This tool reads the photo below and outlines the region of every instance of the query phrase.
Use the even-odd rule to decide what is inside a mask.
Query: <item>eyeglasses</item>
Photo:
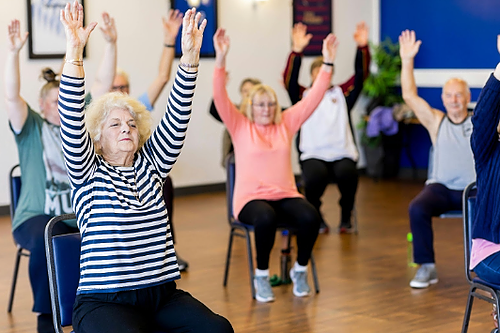
[[[126,85],[112,86],[111,90],[114,91],[123,91],[127,89],[129,89],[129,85],[128,84]]]
[[[270,102],[268,103],[252,103],[253,106],[259,108],[263,108],[267,107],[269,108],[276,107],[276,102]]]

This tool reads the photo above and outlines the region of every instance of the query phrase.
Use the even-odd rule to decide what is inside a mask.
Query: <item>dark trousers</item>
[[[274,244],[276,232],[278,227],[290,227],[296,230],[297,244],[297,262],[301,265],[307,265],[315,242],[317,238],[320,222],[320,216],[311,204],[302,198],[287,198],[276,201],[256,200],[248,202],[243,208],[239,214],[238,221],[254,226],[256,250],[257,254],[257,268],[263,270],[269,269],[270,253]]]
[[[423,190],[414,198],[410,204],[409,209],[410,225],[413,236],[413,247],[414,261],[419,264],[435,262],[433,243],[432,216],[437,216],[451,210],[462,210],[462,195],[463,191],[457,190],[451,190],[439,183],[433,183],[425,186]]]
[[[321,198],[324,193],[327,186],[331,181],[337,183],[340,194],[339,204],[341,208],[341,222],[349,224],[351,220],[351,215],[354,204],[358,183],[358,173],[355,161],[345,158],[340,160],[332,162],[327,162],[317,159],[309,159],[301,162],[302,176],[305,188],[305,195],[308,201],[316,208],[320,215]]]
[[[212,311],[202,303],[186,292],[176,288],[175,282],[169,282],[154,287],[111,293],[79,294],[76,298],[73,313],[73,328],[76,333],[149,333],[159,331],[167,333],[188,332],[200,332],[227,333],[234,332],[232,327],[228,320]]]
[[[49,286],[47,265],[44,238],[44,234],[45,226],[52,217],[47,215],[40,215],[29,219],[24,222],[12,232],[16,242],[22,247],[30,252],[29,261],[29,275],[34,301],[33,312],[48,314],[52,314]],[[64,223],[57,223],[54,227],[54,234],[61,234],[74,232],[78,232],[78,229],[69,226]]]

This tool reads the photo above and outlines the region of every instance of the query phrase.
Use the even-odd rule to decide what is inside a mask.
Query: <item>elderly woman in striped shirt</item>
[[[80,265],[80,279],[73,314],[73,326],[76,333],[85,332],[233,332],[231,325],[226,319],[214,313],[188,293],[176,288],[175,281],[180,275],[162,193],[162,184],[180,153],[190,117],[199,61],[199,53],[206,21],[200,22],[200,16],[193,7],[185,13],[182,31],[182,55],[174,83],[169,96],[164,117],[150,136],[150,115],[138,101],[119,93],[110,93],[92,103],[84,116],[84,88],[83,49],[96,23],[83,27],[83,8],[76,0],[73,5],[67,4],[61,15],[67,39],[66,60],[60,85],[59,102],[63,148],[72,189],[72,203],[82,238]]]

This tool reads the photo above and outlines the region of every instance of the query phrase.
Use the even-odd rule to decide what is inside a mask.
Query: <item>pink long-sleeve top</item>
[[[256,199],[273,201],[286,198],[303,197],[297,190],[292,169],[291,156],[292,141],[295,134],[320,103],[324,94],[330,85],[331,72],[321,70],[307,96],[282,114],[281,124],[259,125],[252,122],[238,111],[229,98],[225,86],[225,68],[215,67],[213,79],[213,93],[215,105],[231,136],[235,152],[236,174],[233,201],[233,213],[236,219],[246,203]]]

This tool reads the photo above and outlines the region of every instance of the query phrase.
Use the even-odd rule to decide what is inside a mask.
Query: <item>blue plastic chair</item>
[[[79,233],[74,233],[58,235],[53,234],[54,225],[62,221],[75,219],[75,214],[66,214],[53,217],[46,226],[45,231],[45,243],[51,300],[54,326],[56,333],[63,333],[63,327],[72,325],[72,312],[79,280],[80,271],[79,267],[80,259],[80,249],[81,239]]]
[[[476,199],[475,194],[476,183],[474,181],[465,188],[463,196],[463,206],[464,212],[463,216],[464,230],[464,249],[465,271],[466,279],[470,286],[464,317],[462,329],[462,333],[466,333],[468,329],[470,317],[472,310],[473,302],[474,298],[478,298],[492,304],[496,304],[497,310],[497,316],[500,315],[499,311],[500,309],[499,299],[500,285],[492,284],[483,280],[478,277],[473,277],[473,273],[470,268],[470,263],[472,242],[471,229],[475,208]],[[496,328],[490,332],[499,332]],[[477,290],[484,291],[481,293],[477,291]],[[487,296],[489,293],[490,297]]]
[[[227,176],[226,185],[227,218],[230,226],[230,234],[224,274],[223,286],[225,287],[227,284],[232,248],[233,238],[235,236],[247,239],[246,240],[248,265],[249,271],[249,276],[252,298],[255,298],[254,275],[253,255],[250,234],[255,228],[251,225],[245,224],[237,220],[233,216],[233,206],[232,208],[234,189],[235,177],[236,173],[235,166],[234,153],[232,153],[227,156],[225,163]],[[311,253],[310,261],[313,279],[316,293],[320,292],[315,262],[313,254]],[[280,229],[289,231],[288,234],[294,235],[294,230],[283,225]],[[287,241],[290,243],[290,236]]]
[[[10,213],[11,221],[13,221],[14,217],[21,191],[21,183],[20,168],[19,163],[10,169],[9,178],[10,200]],[[12,281],[10,294],[9,298],[7,312],[11,313],[12,309],[19,268],[21,257],[29,257],[29,252],[16,243],[17,249]]]

